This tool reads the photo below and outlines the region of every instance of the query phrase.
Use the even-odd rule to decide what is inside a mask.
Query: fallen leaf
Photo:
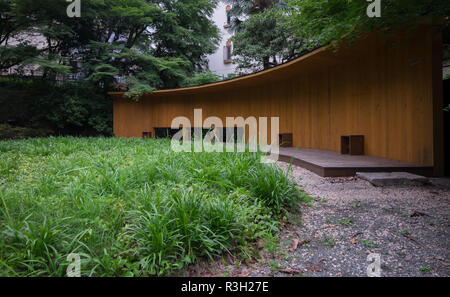
[[[300,247],[301,246],[303,245],[311,242],[311,239],[306,239],[299,242]]]
[[[310,266],[309,269],[310,271],[315,272],[321,272],[322,270],[320,268],[312,266]]]
[[[257,245],[258,249],[263,249],[264,245],[264,241],[262,240],[258,240]]]
[[[351,244],[355,244],[353,245],[357,244],[357,240],[353,238],[351,242],[353,243]]]
[[[297,239],[293,239],[291,248],[289,248],[289,251],[293,252],[297,249],[299,242],[299,240]]]

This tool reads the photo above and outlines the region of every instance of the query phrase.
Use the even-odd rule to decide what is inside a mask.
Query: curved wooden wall
[[[157,127],[170,127],[173,117],[186,116],[193,122],[193,108],[203,108],[203,119],[209,116],[218,116],[224,121],[227,116],[280,117],[280,133],[293,133],[294,146],[298,147],[340,151],[340,135],[353,134],[365,135],[365,148],[368,155],[432,166],[439,172],[439,163],[443,163],[443,153],[438,146],[442,132],[439,121],[442,104],[442,91],[438,86],[442,79],[442,72],[438,68],[440,41],[429,26],[422,26],[411,36],[405,32],[389,40],[382,40],[373,34],[350,47],[341,46],[337,52],[325,48],[321,48],[289,63],[266,71],[229,81],[196,87],[156,91],[142,97],[137,103],[122,97],[123,93],[111,93],[114,97],[114,132],[117,137],[142,137],[142,131],[152,131]]]

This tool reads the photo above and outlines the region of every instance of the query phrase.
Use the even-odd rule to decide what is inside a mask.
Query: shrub
[[[43,80],[27,80],[9,77],[0,79],[0,92],[3,94],[0,99],[1,108],[0,113],[0,122],[13,122],[19,126],[35,128],[48,128],[58,135],[93,136],[101,135],[108,136],[112,135],[112,100],[98,88],[88,83],[74,83],[70,82],[59,85],[55,85]]]
[[[221,77],[215,74],[210,72],[205,72],[207,73],[201,73],[197,74],[194,76],[187,79],[186,84],[188,86],[195,86],[212,83],[217,82],[221,80]]]
[[[46,137],[50,135],[52,135],[53,131],[44,128],[38,129],[22,127],[16,127],[6,124],[0,124],[0,140],[11,139],[20,139],[36,137]]]

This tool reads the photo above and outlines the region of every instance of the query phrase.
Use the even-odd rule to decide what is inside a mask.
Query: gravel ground
[[[365,181],[355,178],[322,178],[300,167],[293,166],[293,174],[298,183],[314,200],[311,206],[301,205],[301,217],[287,225],[281,233],[280,244],[275,252],[268,252],[261,243],[260,261],[249,265],[219,265],[214,268],[210,266],[208,270],[216,271],[211,275],[241,276],[367,276],[367,256],[372,253],[381,254],[381,276],[439,276],[446,277],[450,276],[450,231],[449,227],[450,203],[450,179],[432,179],[430,185],[418,187],[375,187]],[[280,167],[286,168],[287,164],[279,163]]]
[[[297,274],[307,276],[367,276],[367,256],[371,253],[381,253],[381,276],[450,276],[450,231],[449,227],[450,203],[450,179],[432,179],[430,185],[419,187],[391,187],[379,188],[357,178],[322,178],[302,168],[294,166],[293,173],[300,186],[315,199],[311,206],[301,206],[301,223],[288,226],[281,234],[281,248],[274,257],[250,272],[249,276],[277,275],[277,276]],[[293,249],[298,240],[297,249]],[[279,166],[286,168],[286,163]]]

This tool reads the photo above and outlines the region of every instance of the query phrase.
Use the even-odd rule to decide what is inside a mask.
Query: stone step
[[[405,172],[358,172],[357,175],[358,178],[365,180],[378,187],[393,186],[421,186],[426,184],[429,182],[428,178],[421,176]]]

